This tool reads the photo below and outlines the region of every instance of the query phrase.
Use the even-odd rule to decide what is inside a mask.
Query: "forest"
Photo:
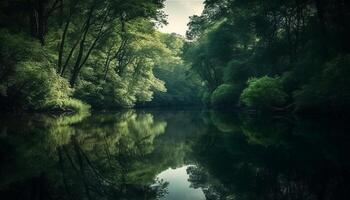
[[[350,200],[350,128],[349,124],[350,98],[350,0],[0,0],[0,199],[11,200],[238,200]],[[187,18],[181,32],[165,31],[164,27],[179,26],[181,20],[174,20],[172,11]]]
[[[350,2],[345,0],[287,0],[283,1],[269,0],[206,0],[204,10],[201,15],[195,15],[191,17],[186,37],[176,34],[162,33],[156,28],[167,24],[166,15],[163,11],[165,0],[1,0],[0,8],[0,110],[10,112],[40,112],[69,113],[85,111],[90,109],[99,110],[139,107],[207,107],[219,109],[240,109],[271,112],[324,113],[350,112]]]

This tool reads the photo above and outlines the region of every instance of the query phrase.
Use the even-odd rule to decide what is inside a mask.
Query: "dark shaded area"
[[[262,116],[258,118],[248,118],[240,119],[241,123],[231,121],[227,123],[227,115],[214,114],[215,127],[209,133],[202,136],[196,144],[193,149],[198,165],[188,170],[194,187],[206,188],[207,199],[225,199],[229,198],[244,199],[349,199],[348,189],[350,185],[349,178],[350,173],[349,169],[350,161],[347,156],[349,139],[349,127],[344,119],[336,121],[328,119],[302,119],[294,120],[285,118]]]
[[[253,0],[244,1],[236,0],[211,0],[205,2],[205,8],[201,16],[192,16],[187,33],[188,41],[184,47],[184,58],[205,83],[206,91],[202,96],[205,103],[217,107],[247,107],[252,110],[296,112],[301,113],[334,113],[349,112],[350,104],[350,84],[348,80],[350,73],[350,39],[350,3],[345,0],[289,0],[281,1],[269,0],[265,1]]]

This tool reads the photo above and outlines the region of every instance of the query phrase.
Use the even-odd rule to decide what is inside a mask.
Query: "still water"
[[[82,200],[132,199],[189,200],[227,200],[279,199],[296,200],[350,200],[350,127],[347,119],[335,118],[330,119],[315,117],[301,119],[291,116],[256,116],[208,111],[194,111],[187,110],[177,111],[155,110],[128,110],[115,113],[82,114],[71,116],[24,115],[20,116],[0,116],[0,199],[7,200],[52,200]]]

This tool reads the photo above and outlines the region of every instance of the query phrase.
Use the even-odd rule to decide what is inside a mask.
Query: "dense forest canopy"
[[[220,108],[237,107],[268,111],[287,111],[310,112],[350,110],[350,83],[348,78],[350,74],[350,3],[345,0],[291,0],[281,1],[269,0],[265,1],[251,0],[206,0],[203,13],[199,16],[191,16],[186,38],[177,34],[168,34],[157,31],[157,27],[166,24],[166,15],[162,10],[165,0],[2,0],[0,4],[0,96],[1,110],[25,110],[71,112],[85,110],[90,106],[95,109],[104,109],[143,106],[210,106]]]
[[[164,10],[165,0],[0,0],[0,199],[11,199],[185,199],[166,195],[171,192],[183,195],[190,199],[306,199],[310,200],[349,199],[350,178],[349,143],[350,139],[348,117],[350,108],[350,0],[204,0],[203,14],[190,17],[186,36],[175,33],[162,33],[159,28],[167,24],[167,16]],[[191,198],[194,189],[201,191],[202,198]],[[170,171],[171,181],[159,176]]]
[[[1,17],[0,22],[1,27],[0,46],[1,80],[0,84],[1,92],[1,105],[6,109],[49,110],[70,111],[86,109],[88,103],[95,108],[112,108],[131,107],[139,103],[151,101],[155,92],[166,92],[165,82],[155,76],[154,68],[158,68],[160,75],[174,71],[182,73],[169,82],[184,81],[187,69],[180,58],[182,46],[185,40],[182,36],[174,34],[164,34],[156,31],[156,27],[166,23],[165,15],[162,11],[164,0],[147,1],[143,0],[126,1],[122,0],[34,0],[28,1],[20,0],[0,2]],[[180,92],[196,87],[195,83],[186,83],[189,87],[179,88]],[[175,89],[169,102],[174,98],[177,102],[186,101],[181,99],[175,99],[179,92]]]
[[[343,0],[291,0],[281,1],[269,0],[265,1],[251,0],[206,0],[204,10],[201,16],[192,16],[187,36],[192,42],[187,43],[184,50],[184,58],[192,64],[192,69],[198,73],[207,86],[207,93],[203,95],[203,101],[214,106],[247,106],[255,109],[278,110],[294,109],[298,111],[331,111],[349,109],[350,97],[350,83],[348,78],[350,74],[350,59],[349,55],[350,45],[350,2]]]

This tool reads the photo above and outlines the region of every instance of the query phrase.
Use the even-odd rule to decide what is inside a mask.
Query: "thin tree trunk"
[[[82,40],[80,44],[80,47],[77,59],[73,69],[73,73],[71,78],[70,81],[71,86],[74,87],[76,81],[80,72],[80,71],[88,59],[92,51],[95,47],[100,38],[102,37],[103,33],[103,29],[108,16],[109,10],[107,10],[104,17],[102,24],[101,24],[97,35],[84,58],[83,59],[83,54],[85,45],[86,35],[88,31],[88,28],[87,28]]]
[[[61,75],[62,69],[62,63],[64,47],[66,37],[70,23],[70,16],[67,20],[66,24],[64,28],[64,30],[62,34],[59,50],[58,61],[57,65],[57,69],[58,73],[60,73]]]
[[[81,38],[79,38],[76,42],[71,49],[71,51],[70,51],[66,60],[62,68],[61,74],[59,74],[63,77],[66,70],[69,62],[75,50],[75,49],[79,43]]]
[[[109,67],[111,60],[110,56],[112,49],[113,48],[110,48],[107,54],[107,56],[104,67],[105,71],[104,69],[104,81],[106,81],[108,72],[109,71]]]

